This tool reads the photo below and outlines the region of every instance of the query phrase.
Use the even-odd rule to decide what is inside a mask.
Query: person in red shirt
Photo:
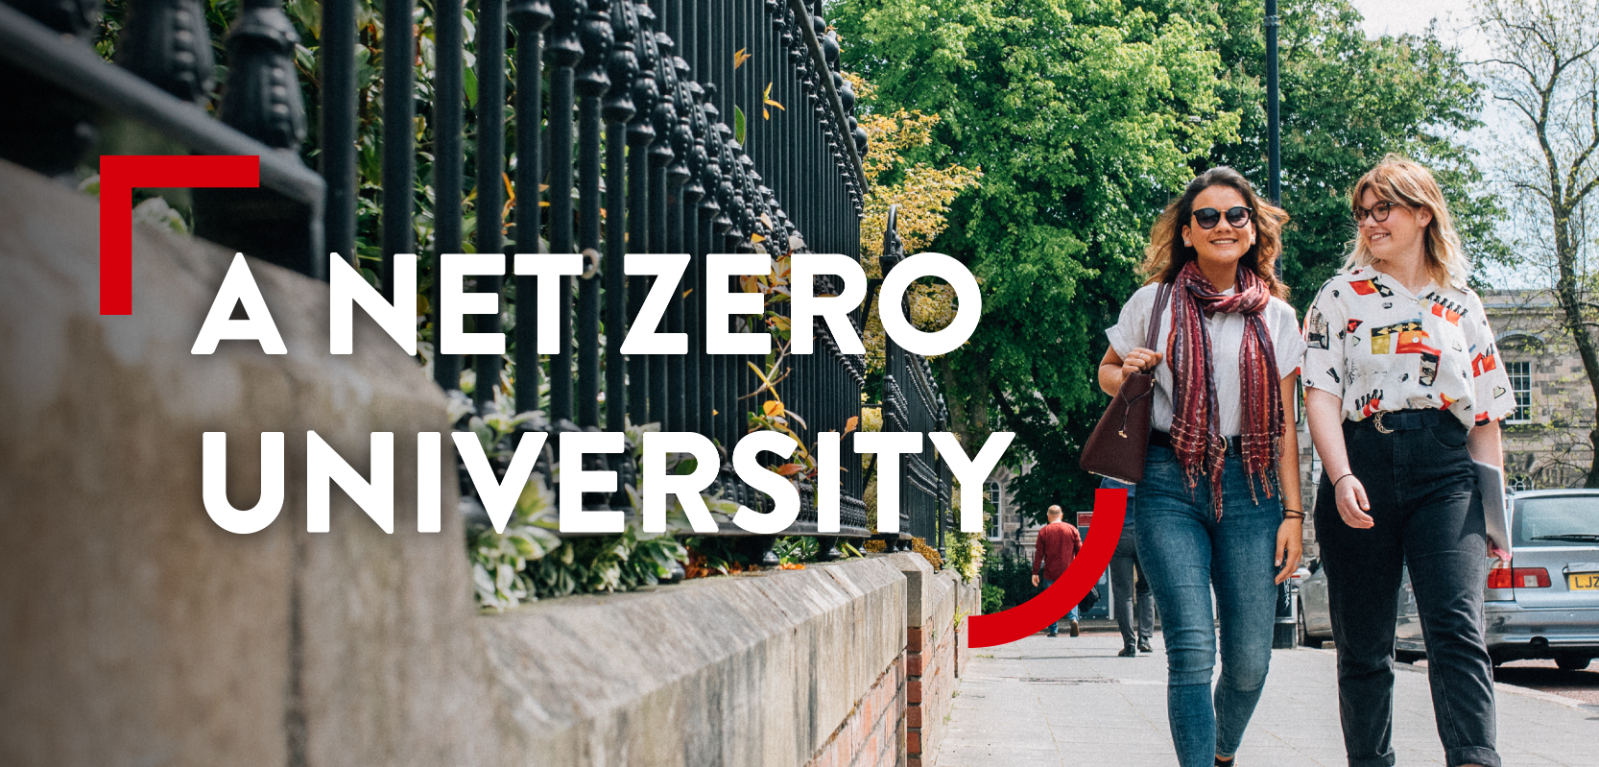
[[[1052,505],[1047,511],[1048,524],[1040,530],[1036,542],[1032,570],[1032,584],[1039,587],[1041,575],[1045,589],[1062,576],[1081,548],[1081,538],[1076,527],[1062,522],[1063,512],[1060,506]],[[1077,637],[1080,633],[1078,608],[1074,606],[1067,616],[1070,628],[1070,636]],[[1049,626],[1048,637],[1058,637],[1059,620]]]

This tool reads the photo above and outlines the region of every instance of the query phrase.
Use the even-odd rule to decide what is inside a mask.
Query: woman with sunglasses
[[[1303,343],[1293,309],[1281,298],[1287,291],[1273,273],[1286,213],[1256,197],[1248,181],[1231,168],[1215,168],[1196,177],[1155,223],[1142,270],[1150,282],[1130,297],[1115,326],[1107,330],[1111,346],[1098,368],[1101,388],[1114,396],[1129,373],[1153,369],[1155,381],[1151,434],[1143,480],[1138,486],[1137,546],[1142,564],[1160,611],[1168,661],[1168,710],[1174,744],[1182,767],[1231,764],[1262,691],[1270,662],[1277,586],[1294,572],[1300,554],[1303,516],[1299,500],[1298,459],[1292,407]],[[1141,347],[1158,297],[1170,293],[1158,326],[1161,351]],[[1211,684],[1218,643],[1212,589],[1220,621],[1221,675],[1213,697]]]
[[[1487,542],[1484,516],[1473,508],[1477,477],[1473,460],[1502,466],[1498,421],[1515,407],[1508,377],[1498,362],[1493,334],[1478,296],[1466,285],[1469,266],[1439,186],[1426,168],[1391,154],[1357,182],[1350,199],[1359,233],[1343,271],[1325,283],[1306,318],[1306,406],[1311,434],[1323,465],[1314,520],[1328,582],[1330,612],[1338,656],[1339,693],[1346,750],[1351,766],[1392,765],[1392,700],[1396,599],[1406,561],[1428,647],[1429,675],[1438,727],[1449,765],[1497,766],[1492,666],[1482,632]]]

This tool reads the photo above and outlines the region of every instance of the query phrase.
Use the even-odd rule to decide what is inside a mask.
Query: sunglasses
[[[1192,211],[1194,219],[1202,229],[1208,230],[1217,227],[1224,213],[1210,206]],[[1234,227],[1242,227],[1249,223],[1252,217],[1253,210],[1245,206],[1235,206],[1225,211],[1227,222]]]
[[[1352,214],[1358,227],[1369,215],[1376,222],[1381,223],[1387,221],[1394,207],[1399,207],[1399,203],[1387,201],[1380,201],[1371,208],[1364,208],[1357,205],[1352,207]]]

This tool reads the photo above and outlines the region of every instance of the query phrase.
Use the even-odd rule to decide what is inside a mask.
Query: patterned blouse
[[[1360,421],[1381,411],[1427,408],[1448,409],[1467,427],[1502,419],[1516,407],[1507,372],[1499,362],[1493,333],[1476,293],[1430,283],[1416,296],[1397,281],[1367,265],[1333,277],[1323,286],[1305,319],[1306,353],[1303,366],[1303,384],[1340,396],[1344,421]]]

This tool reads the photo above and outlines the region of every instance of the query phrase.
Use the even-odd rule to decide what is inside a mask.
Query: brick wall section
[[[919,630],[911,629],[907,632],[917,634],[921,647],[919,663],[907,651],[907,750],[909,767],[920,767],[931,764],[947,728],[945,720],[952,706],[955,681],[955,650],[957,643],[954,628],[953,589],[944,584],[937,585],[945,585],[947,598],[936,602],[940,607]]]
[[[856,705],[844,722],[809,763],[807,767],[857,767],[900,766],[904,764],[901,754],[905,731],[906,693],[906,656],[902,654],[879,678]]]

